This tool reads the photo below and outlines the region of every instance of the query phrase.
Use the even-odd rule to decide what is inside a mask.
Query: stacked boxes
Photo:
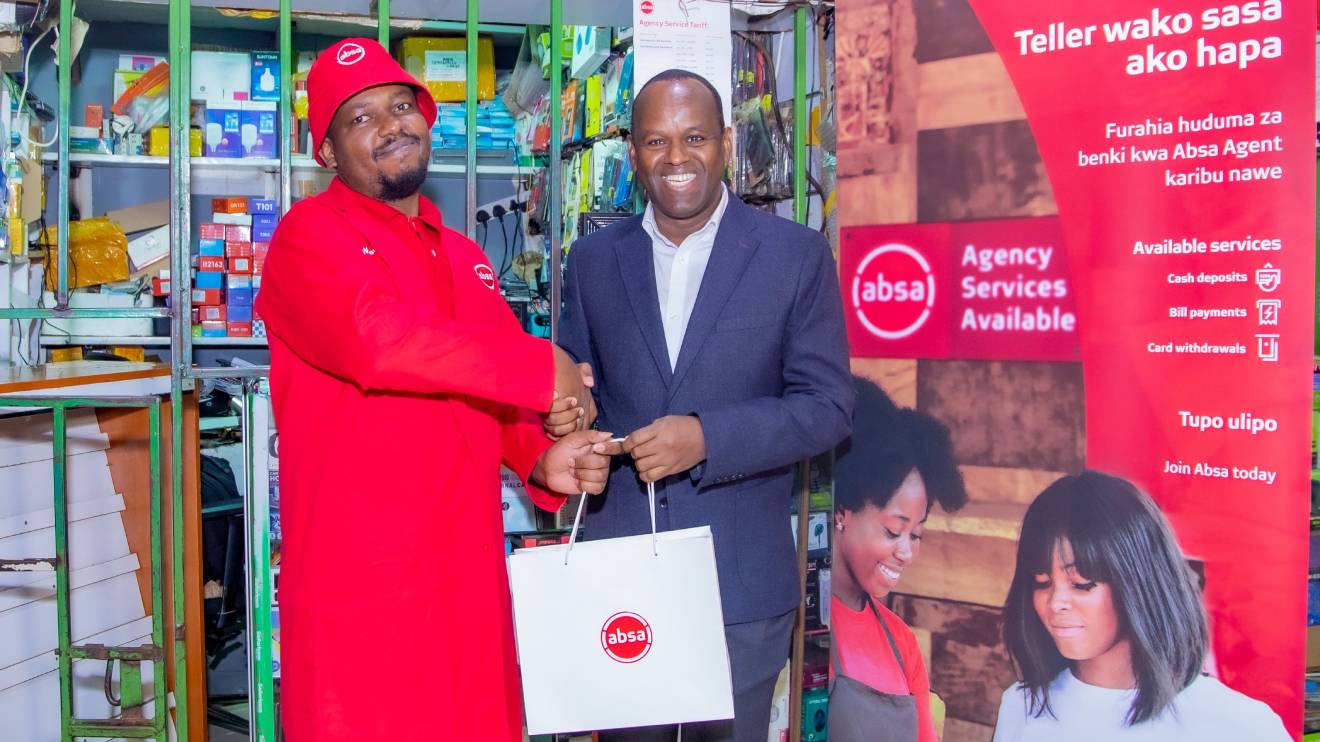
[[[200,225],[192,293],[194,337],[250,337],[264,335],[253,313],[254,297],[260,287],[261,273],[278,218],[275,201],[271,200],[225,197],[212,200],[212,221]]]
[[[279,56],[273,52],[225,52],[193,51],[192,56],[192,95],[194,107],[193,124],[201,132],[203,153],[207,157],[236,158],[273,158],[277,156],[279,131],[277,105],[280,95]]]
[[[501,97],[491,101],[479,103],[477,109],[477,150],[500,150],[513,148],[516,136],[516,123]],[[432,150],[457,150],[466,148],[466,114],[464,105],[442,103],[437,105],[437,119],[432,128]]]

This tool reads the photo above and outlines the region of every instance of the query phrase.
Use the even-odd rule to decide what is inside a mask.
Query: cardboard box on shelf
[[[196,306],[212,306],[224,303],[222,296],[223,292],[219,289],[202,289],[194,288],[191,293],[192,304]]]
[[[203,239],[199,241],[198,254],[204,256],[224,257],[226,244],[223,239]]]
[[[235,101],[249,99],[251,90],[251,56],[244,52],[227,52],[193,51],[191,61],[191,99],[198,100]]]
[[[235,257],[228,259],[228,273],[239,275],[246,274],[252,274],[252,257]]]
[[[117,224],[128,234],[169,225],[169,203],[167,199],[122,209],[106,212],[104,216]]]
[[[254,257],[253,243],[237,242],[227,242],[224,246],[224,255],[226,259],[239,258],[249,258]]]
[[[199,271],[206,272],[224,272],[226,268],[226,262],[224,257],[199,255],[197,259],[197,267]]]
[[[194,288],[201,289],[213,289],[218,290],[224,288],[224,272],[198,270],[193,277]]]
[[[224,321],[210,322],[204,321],[199,323],[201,337],[227,337],[226,324]]]
[[[252,322],[226,322],[227,333],[229,337],[252,337],[253,332]]]
[[[212,199],[211,206],[213,213],[236,214],[244,214],[248,213],[248,199],[241,197],[218,197]]]
[[[231,322],[248,323],[253,322],[253,311],[252,307],[230,305],[227,307],[228,311],[227,321]]]
[[[227,320],[225,305],[217,305],[215,306],[203,306],[195,308],[197,315],[197,323],[212,321],[216,321],[223,322]]]
[[[242,109],[238,102],[221,100],[207,100],[206,104],[204,138],[204,156],[222,158],[241,158],[243,153],[241,130]]]
[[[226,225],[211,223],[204,223],[199,225],[198,234],[200,239],[205,240],[219,240],[223,241],[227,239],[226,234],[227,234]]]
[[[241,129],[242,157],[273,158],[278,157],[277,114],[277,103],[269,101],[246,101],[241,104]]]
[[[277,215],[277,202],[272,199],[257,199],[253,198],[248,200],[248,212],[254,215]]]
[[[226,242],[253,242],[251,227],[242,225],[226,225],[225,231],[223,237]]]
[[[222,224],[226,226],[236,225],[247,226],[251,226],[252,216],[245,213],[229,213],[217,212],[212,215],[212,221],[218,224]]]
[[[250,99],[256,101],[278,101],[280,97],[280,84],[281,78],[278,52],[268,51],[253,51],[252,58],[250,88]]]
[[[231,273],[226,276],[226,287],[229,291],[240,290],[249,290],[253,288],[253,277],[249,274],[245,274]]]
[[[432,37],[412,36],[402,40],[399,47],[400,62],[408,72],[426,84],[436,102],[459,102],[465,100],[467,67],[466,39],[462,37]],[[488,100],[495,98],[494,44],[490,36],[480,36],[478,40],[477,99]]]

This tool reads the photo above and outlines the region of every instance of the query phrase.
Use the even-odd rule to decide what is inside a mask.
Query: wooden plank
[[[917,403],[917,361],[913,359],[892,359],[850,358],[850,364],[852,373],[870,380],[886,392],[894,403],[901,407],[915,408]]]
[[[998,607],[1003,605],[1012,577],[1016,556],[1016,542],[1008,539],[950,533],[939,533],[923,539],[919,556],[904,569],[901,586],[902,591],[916,595]]]
[[[960,467],[971,502],[1030,504],[1045,488],[1064,475],[1064,472],[1027,469],[1022,469],[967,465]]]
[[[935,222],[1053,215],[1058,211],[1051,185],[1029,125],[1024,120],[918,131],[917,184],[918,222]]]
[[[921,64],[918,69],[917,125],[919,129],[936,129],[1020,120],[1026,118],[1021,102],[1001,58],[994,52],[948,59]]]
[[[996,722],[1001,693],[1018,679],[1002,643],[1002,616],[998,609],[903,595],[894,597],[892,608],[907,624],[930,632],[932,639],[932,660],[929,667],[932,689],[946,703],[948,719],[990,726]],[[944,739],[961,741],[966,738],[957,734],[956,729],[947,726]]]
[[[918,408],[944,422],[952,431],[956,459],[960,464],[1055,471],[1079,471],[1084,465],[1085,435],[1085,404],[1081,364],[984,361],[919,361],[917,378]]]
[[[0,394],[5,394],[44,390],[58,389],[95,383],[103,383],[169,376],[169,368],[166,364],[107,361],[74,361],[30,367],[0,367]]]
[[[952,742],[993,742],[994,725],[984,725],[953,718],[947,718],[945,724],[945,733],[943,739]]]

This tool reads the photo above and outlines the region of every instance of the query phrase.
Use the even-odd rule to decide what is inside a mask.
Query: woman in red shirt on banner
[[[945,511],[955,511],[967,501],[966,491],[954,458],[948,429],[936,419],[913,409],[899,409],[876,385],[858,378],[852,437],[840,447],[836,465],[831,620],[831,686],[828,727],[831,742],[938,742],[931,712],[929,678],[915,636],[903,621],[880,602],[897,587],[903,570],[918,556],[924,526],[931,507],[938,502]]]

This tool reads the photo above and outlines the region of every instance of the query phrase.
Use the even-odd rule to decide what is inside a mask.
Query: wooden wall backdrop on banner
[[[933,511],[919,556],[907,569],[891,607],[921,636],[929,633],[931,686],[948,708],[943,738],[960,742],[990,742],[1002,691],[1017,679],[1002,643],[1001,611],[1013,570],[1017,537],[1026,507],[1042,489],[1064,473],[1081,470],[1086,445],[1081,363],[853,358],[853,372],[876,381],[901,406],[918,408],[949,425],[970,496],[969,506],[952,516]],[[1049,216],[1057,213],[1053,194],[1019,99],[999,58],[966,0],[852,0],[839,4],[838,74],[840,227]]]

